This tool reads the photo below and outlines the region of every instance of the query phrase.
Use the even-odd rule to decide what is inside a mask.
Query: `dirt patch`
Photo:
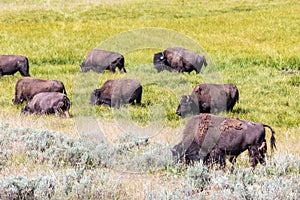
[[[232,128],[237,130],[241,130],[242,128],[242,121],[235,117],[229,117],[227,118],[226,118],[223,122],[220,127],[220,130],[223,132],[227,130]]]
[[[207,131],[211,124],[211,115],[209,114],[200,114],[200,120],[198,132],[199,133],[195,134],[195,142],[199,144],[202,144],[203,141],[207,132]]]

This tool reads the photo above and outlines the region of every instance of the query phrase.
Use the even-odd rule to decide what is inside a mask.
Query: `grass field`
[[[230,0],[222,1],[187,1],[183,0],[151,1],[125,0],[83,1],[79,0],[68,2],[55,0],[51,1],[25,0],[15,2],[0,0],[0,54],[10,54],[23,55],[29,58],[31,76],[40,78],[61,80],[65,85],[68,95],[72,102],[71,112],[73,119],[60,119],[54,116],[20,116],[21,106],[11,105],[16,81],[22,77],[18,74],[0,77],[0,200],[15,195],[27,199],[33,196],[37,198],[70,199],[195,199],[295,199],[299,198],[300,140],[300,56],[300,28],[300,4],[296,1],[277,0],[256,2],[251,0],[241,1]],[[240,92],[240,100],[232,112],[219,114],[269,124],[275,129],[278,149],[268,161],[266,166],[258,166],[254,172],[250,171],[246,152],[239,158],[237,168],[234,173],[208,169],[199,163],[191,166],[174,165],[170,158],[170,149],[180,138],[181,131],[186,121],[175,114],[176,109],[181,95],[190,93],[195,84],[203,82],[236,84]],[[107,80],[114,78],[130,78],[139,80],[143,86],[143,106],[130,106],[118,110],[105,107],[93,108],[87,105],[92,89],[99,87]],[[206,55],[209,66],[200,74],[181,74],[165,72],[157,73],[152,64],[153,54],[172,45],[180,45]],[[127,74],[105,72],[101,74],[89,73],[81,74],[79,65],[84,59],[88,51],[94,48],[103,48],[124,53]],[[96,135],[84,135],[94,131]],[[145,142],[144,137],[149,137],[149,141]]]

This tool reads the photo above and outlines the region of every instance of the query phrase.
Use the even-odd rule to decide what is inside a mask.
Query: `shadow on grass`
[[[248,109],[237,107],[239,108],[233,109],[232,113],[237,114],[245,114],[250,113],[250,110]]]

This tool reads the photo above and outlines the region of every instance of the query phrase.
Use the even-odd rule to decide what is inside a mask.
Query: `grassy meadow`
[[[68,96],[72,102],[71,113],[73,117],[69,119],[52,116],[23,116],[19,114],[23,105],[12,105],[15,84],[21,77],[19,72],[12,76],[2,76],[0,80],[0,199],[12,198],[29,199],[222,199],[298,199],[300,195],[300,162],[299,158],[300,150],[300,45],[300,4],[296,1],[278,0],[257,2],[252,0],[200,1],[171,0],[161,1],[116,0],[90,1],[77,0],[70,2],[55,0],[42,1],[36,0],[22,0],[13,2],[5,0],[0,0],[0,54],[25,55],[29,60],[31,77],[60,80],[65,84]],[[237,85],[240,93],[240,100],[232,112],[219,114],[268,124],[276,130],[277,151],[268,158],[266,166],[259,165],[253,172],[249,169],[247,153],[242,154],[233,173],[216,169],[208,169],[200,163],[190,166],[172,163],[170,156],[170,148],[180,140],[180,135],[186,121],[175,114],[176,109],[181,95],[190,93],[195,84],[206,83],[232,83]],[[129,106],[119,109],[113,109],[105,107],[90,107],[88,103],[91,91],[100,86],[107,80],[114,78],[129,78],[139,80],[143,86],[142,106]],[[203,69],[201,74],[181,74],[166,72],[157,73],[152,64],[154,54],[172,45],[179,45],[205,55],[208,61],[208,67]],[[79,65],[85,58],[89,49],[100,48],[119,52],[124,55],[127,74],[104,72],[103,74],[81,73]],[[267,130],[267,140],[271,136]]]

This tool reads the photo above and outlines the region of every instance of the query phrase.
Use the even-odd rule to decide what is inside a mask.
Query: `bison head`
[[[100,102],[101,91],[99,89],[95,89],[92,93],[91,95],[90,102],[91,105],[98,105],[102,104]]]
[[[179,162],[183,159],[185,151],[184,153],[184,147],[182,143],[180,143],[176,145],[171,149],[173,161],[174,163],[178,163]]]
[[[111,98],[107,97],[106,96],[102,94],[101,89],[95,89],[92,93],[91,95],[90,102],[91,105],[102,105],[111,106]]]
[[[28,114],[30,111],[28,107],[29,106],[24,106],[21,110],[21,114]]]
[[[168,61],[167,63],[167,58],[165,56],[163,52],[157,52],[159,53],[154,54],[153,62],[155,69],[159,72],[164,71],[162,70],[172,71],[176,71],[170,67]]]
[[[189,95],[183,95],[181,98],[181,99],[176,111],[176,114],[182,117],[184,117],[189,114],[199,114],[199,108],[197,100],[195,100],[195,96]]]

